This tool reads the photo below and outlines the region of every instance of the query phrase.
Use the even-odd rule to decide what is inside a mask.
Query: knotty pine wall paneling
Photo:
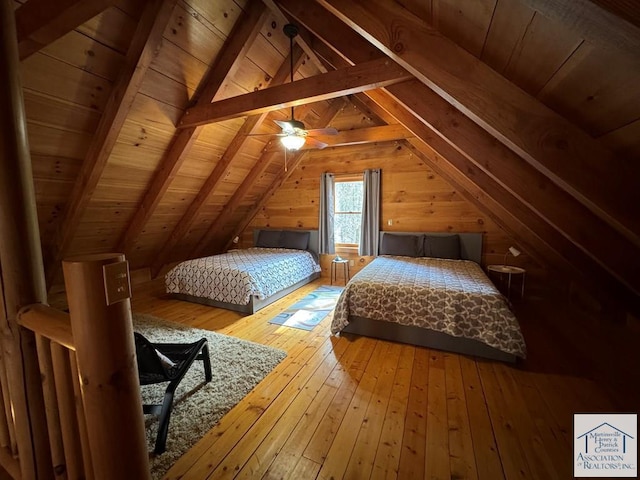
[[[512,245],[521,248],[491,220],[482,214],[458,192],[401,144],[397,142],[325,149],[311,152],[298,168],[264,206],[241,236],[240,247],[252,246],[254,228],[289,228],[318,229],[319,182],[321,173],[326,171],[338,174],[349,174],[358,173],[370,168],[382,168],[381,196],[381,230],[389,231],[483,232],[483,265],[494,263],[503,263],[506,250]],[[534,276],[542,276],[544,271],[525,254],[517,258],[509,257],[509,263],[525,267]],[[366,265],[372,258],[340,254],[355,261],[351,271],[351,276]],[[322,256],[321,263],[324,276],[328,277],[332,256]]]
[[[126,48],[120,48],[129,42],[137,20],[116,7],[112,7],[80,27],[64,36],[21,62],[21,72],[27,117],[27,125],[37,199],[38,216],[45,252],[49,249],[59,219],[67,201],[67,197],[83,161],[116,77],[123,61]],[[116,34],[122,42],[116,41]]]

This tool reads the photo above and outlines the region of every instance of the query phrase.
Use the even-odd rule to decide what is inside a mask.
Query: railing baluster
[[[45,407],[53,467],[56,478],[67,478],[66,474],[67,470],[65,459],[64,452],[61,428],[61,423],[56,392],[56,382],[55,382],[51,348],[51,341],[41,335],[36,334],[36,345],[43,386],[43,393],[45,401]]]
[[[82,457],[76,412],[75,411],[75,399],[73,389],[73,382],[71,378],[71,368],[68,355],[66,349],[58,344],[52,343],[51,349],[57,396],[60,415],[60,420],[62,428],[62,436],[68,477],[72,479],[78,478],[82,478],[84,468],[82,464]]]
[[[75,352],[70,350],[69,355],[74,391],[75,404],[82,452],[83,461],[85,468],[85,480],[93,480],[95,477],[93,470],[93,465],[91,452],[89,446],[86,420],[82,400],[82,395],[79,380],[77,361]]]
[[[12,442],[10,437],[8,417],[7,415],[0,415],[0,446],[5,447],[10,447]],[[2,382],[0,379],[0,389],[1,398],[3,399],[6,413],[7,411],[8,401],[9,397],[6,391],[6,382]],[[4,376],[6,379],[5,366],[1,353],[0,354],[0,378]],[[7,412],[10,414],[10,407]]]

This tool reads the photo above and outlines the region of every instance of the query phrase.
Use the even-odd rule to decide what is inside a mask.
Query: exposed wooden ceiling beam
[[[79,26],[114,4],[117,0],[29,0],[18,8],[15,12],[18,39],[19,57],[23,60]]]
[[[180,123],[180,127],[189,127],[211,123],[247,115],[259,114],[270,110],[307,104],[382,87],[410,79],[411,75],[388,59],[382,58],[354,66],[318,75],[283,85],[277,86],[199,106],[187,110]]]
[[[592,2],[613,13],[620,18],[640,28],[640,9],[638,9],[638,4],[636,0],[591,0]]]
[[[562,24],[593,44],[617,51],[623,51],[627,54],[636,57],[640,51],[640,28],[622,17],[598,5],[592,0],[523,0],[524,3],[544,16]],[[638,9],[637,3],[634,9]]]
[[[565,272],[569,272],[576,277],[583,275],[553,248],[549,247],[545,240],[525,222],[527,210],[520,211],[523,205],[516,202],[515,207],[507,208],[504,203],[511,204],[510,193],[497,184],[499,201],[492,195],[477,185],[479,180],[490,178],[474,164],[466,162],[463,155],[441,139],[438,134],[425,125],[409,111],[385,91],[358,94],[355,99],[361,109],[386,122],[402,122],[419,135],[407,139],[406,145],[432,169],[446,180],[465,198],[510,235],[534,258],[543,259],[555,265],[560,262]],[[453,167],[449,158],[454,159],[453,166],[459,163],[465,171]],[[543,229],[549,228],[546,224]]]
[[[200,241],[195,250],[197,255],[199,256],[206,252],[210,245],[214,240],[214,236],[219,235],[224,229],[228,221],[248,193],[262,176],[270,164],[283,153],[282,151],[276,152],[268,152],[265,148],[250,171],[245,177],[216,219],[212,222]],[[311,110],[312,104],[303,105],[299,110],[300,118],[304,118],[307,113]],[[290,160],[294,163],[298,154],[294,154]],[[326,114],[320,119],[322,120],[326,118]]]
[[[461,192],[484,213],[525,245],[529,253],[553,265],[570,278],[578,279],[591,287],[606,291],[611,295],[637,310],[640,300],[640,296],[630,288],[619,288],[619,280],[583,252],[575,247],[568,239],[537,215],[524,203],[498,182],[445,141],[411,112],[383,91],[373,91],[364,93],[413,132],[415,137],[407,141],[425,154],[431,167],[457,188],[462,188]]]
[[[278,176],[273,180],[271,184],[260,197],[260,199],[250,208],[248,212],[241,221],[240,224],[233,227],[230,234],[221,235],[218,244],[224,247],[219,250],[227,250],[230,246],[234,237],[242,232],[250,223],[254,217],[275,192],[289,177],[295,170],[306,156],[309,151],[302,151],[295,155],[290,160],[287,170],[282,170]],[[334,99],[327,110],[318,121],[318,127],[328,126],[333,120],[343,109],[345,104],[343,99]]]
[[[594,271],[587,271],[576,266],[574,259],[575,253],[581,254],[556,232],[552,230],[545,224],[538,225],[525,223],[526,219],[518,209],[509,210],[482,190],[477,190],[470,178],[475,177],[475,171],[467,172],[463,175],[442,164],[444,159],[433,149],[417,137],[407,140],[408,146],[427,166],[440,175],[483,213],[513,238],[517,239],[519,245],[530,255],[548,265],[553,265],[553,273],[580,283],[596,292],[602,292],[627,306],[633,311],[640,311],[640,300],[628,290],[619,288],[619,283],[596,265],[592,263]],[[546,242],[550,235],[556,237],[553,248]],[[558,243],[564,243],[564,247],[558,251]]]
[[[519,246],[533,258],[542,259],[555,265],[559,263],[566,269],[571,269],[572,273],[578,272],[542,240],[536,232],[523,222],[516,211],[511,211],[477,186],[470,177],[475,176],[476,171],[472,169],[464,174],[450,167],[449,162],[424,139],[429,137],[427,133],[427,137],[414,137],[406,142],[406,146],[419,158],[425,162],[425,166],[434,171],[449,183],[464,198],[476,206],[478,210],[494,222],[509,235],[517,241]]]
[[[208,71],[206,80],[199,85],[196,95],[192,101],[199,105],[207,104],[214,100],[218,91],[228,77],[232,77],[239,65],[245,57],[259,34],[262,26],[268,17],[268,12],[264,5],[258,0],[248,0],[246,9],[234,26],[221,51],[215,62]]]
[[[242,182],[231,197],[218,216],[211,224],[195,249],[195,254],[197,257],[217,253],[217,250],[211,251],[211,247],[212,243],[218,243],[221,229],[225,227],[228,221],[250,190],[262,175],[274,159],[278,157],[282,153],[272,152],[264,152],[259,158]],[[293,155],[294,158],[304,153],[300,152]]]
[[[612,276],[640,296],[640,277],[636,274],[640,269],[640,250],[630,241],[553,183],[537,170],[494,139],[478,126],[428,89],[421,90],[418,85],[407,85],[402,88],[390,87],[389,91],[395,100],[428,127],[466,157],[464,161],[455,162],[451,154],[444,157],[463,173],[472,164],[488,176],[478,185],[490,195],[492,191],[501,196],[499,202],[509,210],[517,205],[519,211],[527,210],[528,226],[537,225],[540,232],[549,232],[549,227],[541,226],[544,221],[558,233],[540,234],[547,244],[559,251],[569,244],[576,250],[582,250],[582,255],[576,255],[577,264],[592,268],[589,263],[596,262]],[[592,231],[599,231],[598,235],[591,235]],[[500,184],[500,188],[496,187],[492,183]],[[590,261],[586,261],[583,256],[589,257]],[[510,194],[503,193],[502,188]],[[418,96],[411,92],[419,92]]]
[[[367,116],[368,119],[379,124],[384,124],[391,125],[396,124],[397,120],[390,115],[363,93],[359,93],[350,97],[351,104],[359,110],[362,114]],[[408,137],[411,133],[402,125],[398,124],[405,128]]]
[[[67,252],[85,209],[93,195],[121,129],[129,113],[132,104],[149,66],[159,50],[163,32],[172,14],[177,0],[150,0],[146,5],[127,53],[124,64],[112,89],[110,96],[66,205],[65,212],[60,222],[53,252],[47,267],[47,277],[49,286],[54,275],[58,270],[62,259]]]
[[[405,9],[393,2],[371,1],[342,2],[338,0],[318,0],[318,2],[386,54],[404,67],[420,80],[584,204],[636,243],[640,237],[640,218],[630,206],[640,204],[640,192],[630,167],[581,130],[528,94]]]
[[[557,231],[542,235],[543,241],[561,251],[566,248],[568,237],[573,243],[573,250],[588,251],[589,261],[580,260],[583,265],[592,263],[594,259],[603,267],[633,290],[638,291],[638,282],[634,273],[636,264],[633,260],[629,266],[623,265],[630,252],[637,250],[626,238],[614,230],[507,148],[496,142],[494,138],[451,106],[431,90],[417,81],[387,87],[397,98],[389,98],[382,92],[366,92],[367,96],[378,99],[388,109],[401,107],[413,116],[409,116],[400,109],[395,111],[397,119],[415,124],[416,120],[420,123],[419,128],[442,146],[437,150],[460,172],[482,170],[476,177],[485,179],[479,186],[500,195],[500,202],[507,211],[527,210],[527,218],[533,216],[536,225],[541,225],[540,219],[549,224],[540,226],[541,232],[549,232],[549,225]],[[342,46],[342,53],[352,61],[370,57],[371,52],[362,39],[336,27],[335,20],[308,6],[303,9],[288,1],[283,1],[292,11],[293,15],[323,39]],[[348,60],[323,51],[321,55],[342,66]],[[598,229],[606,239],[588,234],[594,225],[598,225]],[[614,243],[619,252],[612,252],[608,244],[609,240]],[[564,237],[558,241],[558,235]]]
[[[198,138],[200,131],[199,127],[178,130],[164,155],[146,191],[140,204],[118,242],[118,249],[126,253],[130,252],[147,222],[154,212],[189,153],[191,147]],[[192,101],[197,105],[204,105],[210,103],[222,85],[227,76],[234,72],[238,65],[246,55],[258,34],[266,18],[267,9],[259,0],[251,0],[249,7],[237,21],[215,61],[202,81]]]
[[[250,135],[256,132],[267,116],[267,112],[259,115],[249,116],[234,137],[196,196],[172,231],[151,265],[151,275],[153,279],[168,260],[178,244],[188,233],[222,179],[226,177],[232,163],[248,140]],[[284,83],[289,78],[290,70],[289,58],[286,58],[282,65],[271,81],[273,85]],[[301,65],[306,56],[299,46],[294,46],[293,55],[294,72]]]
[[[267,113],[248,117],[244,124],[236,134],[220,159],[194,199],[176,225],[154,259],[150,269],[152,279],[156,276],[164,264],[168,262],[176,247],[183,238],[187,235],[194,224],[221,180],[225,178],[233,161],[248,139],[250,134],[255,132],[266,118]]]

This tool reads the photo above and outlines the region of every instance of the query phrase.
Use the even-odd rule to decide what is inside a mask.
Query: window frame
[[[334,177],[334,185],[337,185],[338,183],[359,182],[363,185],[364,179],[364,174],[336,174]],[[339,243],[334,240],[334,245],[336,253],[350,254],[354,253],[357,254],[359,247],[359,243]],[[336,209],[337,195],[334,195],[334,216],[339,214],[338,213]],[[362,209],[358,212],[341,212],[340,214],[352,214],[359,213],[362,219]]]

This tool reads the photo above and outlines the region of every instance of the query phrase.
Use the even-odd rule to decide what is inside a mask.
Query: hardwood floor
[[[399,478],[470,479],[572,479],[572,425],[574,412],[611,412],[625,407],[573,363],[581,363],[566,357],[563,346],[545,331],[546,325],[528,304],[520,317],[529,350],[529,360],[515,366],[358,336],[330,336],[328,318],[311,332],[269,324],[267,320],[317,287],[319,281],[301,289],[252,316],[164,298],[161,285],[152,283],[134,290],[133,310],[287,350],[288,357],[214,427],[203,439],[173,466],[166,478],[335,479]]]

